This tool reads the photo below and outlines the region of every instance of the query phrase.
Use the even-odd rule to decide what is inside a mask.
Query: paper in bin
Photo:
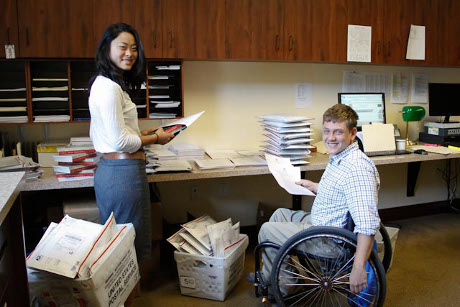
[[[216,222],[216,221],[209,216],[208,215],[204,215],[199,218],[196,219],[183,225],[182,226],[194,237],[202,244],[207,247],[207,249],[211,250],[212,248],[208,234],[208,232],[206,226],[217,223]]]

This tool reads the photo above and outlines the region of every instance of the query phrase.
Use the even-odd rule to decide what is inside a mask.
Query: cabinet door
[[[13,44],[15,48],[15,53],[18,58],[19,54],[18,35],[17,11],[16,4],[16,0],[4,0],[0,2],[0,41],[1,45],[0,52],[0,57],[3,58],[5,57],[5,51],[4,46],[6,43]]]
[[[106,28],[112,24],[121,22],[129,24],[134,26],[135,22],[135,16],[136,6],[139,1],[117,0],[94,0],[93,7],[94,21],[93,19],[94,43],[94,49],[93,54]]]
[[[162,42],[163,32],[162,24],[163,20],[162,17],[161,0],[144,0],[142,1],[138,1],[136,6],[135,23],[135,27],[139,34],[143,44],[145,56],[148,58],[162,58],[162,50],[163,46]]]
[[[234,0],[226,2],[226,18],[225,22],[226,54],[226,59],[257,60],[280,60],[284,58],[283,42],[284,38],[283,32],[284,16],[283,1],[279,0]]]
[[[424,65],[436,65],[438,60],[436,59],[437,47],[437,27],[438,9],[434,0],[385,0],[385,13],[384,36],[385,46],[384,50],[385,54],[385,63],[389,64]],[[425,26],[425,60],[406,60],[406,54],[410,29],[411,25],[416,25]]]
[[[437,34],[439,40],[438,41],[436,53],[437,55],[438,63],[443,66],[453,66],[460,67],[460,35],[459,37],[460,29],[460,1],[456,0],[437,0],[439,9],[438,13],[439,19],[439,26]]]
[[[92,6],[90,1],[72,1],[50,0],[39,1],[33,0],[17,0],[18,8],[19,40],[21,52],[21,57],[90,57],[94,54],[92,23]]]
[[[225,0],[165,0],[162,2],[163,8],[163,58],[170,58],[193,59],[223,59],[225,54],[224,52],[225,40],[224,23],[225,11]]]

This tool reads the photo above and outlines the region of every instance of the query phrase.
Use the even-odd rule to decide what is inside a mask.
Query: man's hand
[[[350,291],[355,294],[359,294],[363,289],[368,287],[367,280],[367,274],[365,269],[365,265],[371,253],[374,239],[374,236],[369,236],[359,233],[358,234],[357,247],[353,264],[352,270],[350,274],[349,280],[350,284]]]
[[[366,288],[366,290],[368,286],[367,281],[367,274],[365,268],[361,266],[353,266],[349,279],[351,292],[355,294],[358,294]]]
[[[313,182],[309,180],[307,180],[303,179],[295,183],[315,193],[317,193],[318,183]]]

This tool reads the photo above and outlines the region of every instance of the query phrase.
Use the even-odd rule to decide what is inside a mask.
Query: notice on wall
[[[427,103],[428,101],[428,84],[429,78],[427,74],[423,73],[412,73],[411,99],[411,103]]]
[[[350,93],[357,92],[372,92],[379,93],[381,92],[388,96],[390,92],[390,85],[391,75],[387,73],[373,72],[347,71],[343,71],[342,92],[346,92]]]
[[[371,62],[371,27],[369,26],[348,25],[347,53],[347,61],[358,62]]]
[[[425,60],[425,26],[421,26],[411,25],[410,30],[407,49],[406,54],[406,59],[419,60]]]
[[[297,84],[296,85],[296,108],[310,108],[312,105],[312,84],[310,83],[299,83]]]
[[[407,103],[409,94],[409,85],[410,75],[407,73],[398,72],[400,73],[393,73],[392,77],[391,88],[391,103],[399,104],[403,104]]]

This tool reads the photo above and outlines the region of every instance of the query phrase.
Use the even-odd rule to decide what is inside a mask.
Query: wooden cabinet
[[[438,31],[437,35],[438,39],[436,54],[437,59],[442,66],[455,66],[460,67],[460,39],[459,35],[460,31],[460,1],[456,0],[437,0],[439,9],[438,12]]]
[[[112,24],[121,22],[134,25],[135,17],[136,5],[142,1],[116,0],[83,0],[81,1],[92,8],[92,17],[89,24],[93,24],[94,40],[92,46],[92,50],[91,57],[93,57],[98,44],[106,28]],[[72,1],[63,1],[66,2],[74,2]]]
[[[384,18],[385,22],[384,37],[384,46],[385,58],[384,62],[387,64],[398,64],[415,65],[419,64],[428,65],[439,65],[439,59],[437,58],[438,30],[438,17],[445,18],[444,16],[438,16],[438,12],[439,8],[437,4],[445,5],[445,1],[438,2],[431,0],[407,0],[403,1],[397,0],[384,0],[385,10]],[[425,40],[425,60],[406,60],[406,54],[409,34],[411,25],[418,25],[426,27]]]
[[[144,52],[147,58],[163,58],[163,43],[162,12],[161,0],[145,0],[143,1],[138,1],[136,6],[135,23],[134,25],[138,33],[143,44]]]
[[[15,45],[15,51],[16,57],[20,56],[19,50],[18,37],[17,9],[16,4],[16,0],[2,0],[0,3],[0,41],[1,45],[0,52],[0,57],[3,58],[5,57],[5,50],[3,46],[8,43]]]
[[[92,23],[92,17],[91,2],[87,1],[72,1],[50,0],[43,1],[29,0],[18,0],[18,10],[19,40],[21,52],[21,57],[91,57],[94,53]]]
[[[226,2],[225,34],[226,40],[226,59],[257,60],[280,60],[284,59],[283,28],[283,0],[268,0],[264,1],[256,0],[233,0]]]

